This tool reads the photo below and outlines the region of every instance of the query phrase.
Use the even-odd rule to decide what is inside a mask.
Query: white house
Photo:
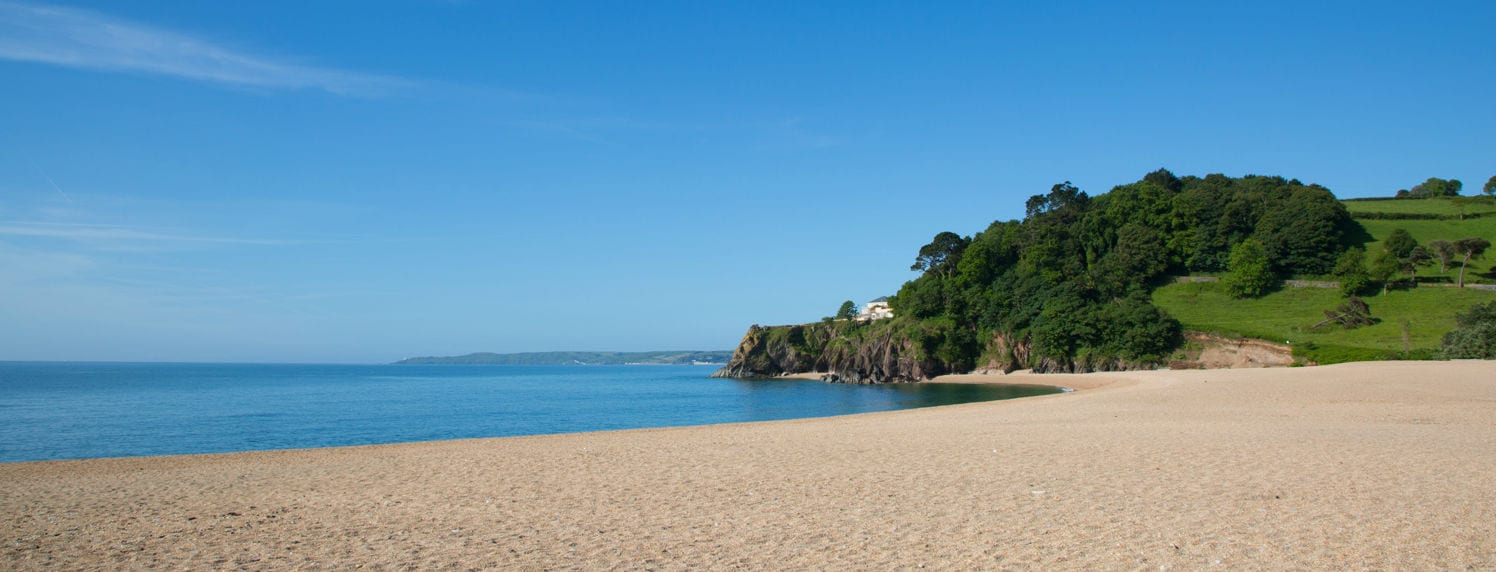
[[[855,319],[859,321],[869,321],[893,317],[893,313],[888,303],[888,297],[884,296],[875,299],[867,303]]]

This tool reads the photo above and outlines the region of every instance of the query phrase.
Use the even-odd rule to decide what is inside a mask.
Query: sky
[[[1431,177],[1460,178],[1471,195],[1496,171],[1496,2],[821,2],[139,1],[46,3],[0,0],[0,360],[382,363],[407,357],[489,351],[731,349],[751,324],[802,323],[898,290],[919,247],[939,232],[977,233],[993,221],[1021,218],[1024,199],[1068,180],[1094,196],[1164,166],[1179,175],[1279,175],[1326,186],[1342,197],[1386,196]]]

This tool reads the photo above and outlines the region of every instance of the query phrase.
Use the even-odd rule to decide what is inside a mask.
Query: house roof
[[[888,302],[890,297],[886,296],[882,296],[882,297],[877,298],[870,301],[869,303]]]

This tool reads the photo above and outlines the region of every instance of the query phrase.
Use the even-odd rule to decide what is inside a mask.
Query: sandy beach
[[[230,568],[601,569],[1204,569],[1496,569],[1496,362],[1391,362],[1303,368],[1173,371],[1077,375],[966,376],[956,381],[1052,384],[1076,388],[1076,392],[1016,400],[831,418],[668,429],[237,454],[0,464],[0,569]]]

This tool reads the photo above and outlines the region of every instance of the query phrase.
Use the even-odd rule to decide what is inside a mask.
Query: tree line
[[[1480,258],[1491,245],[1488,240],[1478,237],[1468,237],[1452,241],[1440,239],[1431,241],[1426,245],[1419,244],[1404,228],[1392,230],[1383,242],[1383,251],[1377,254],[1368,272],[1351,270],[1383,283],[1385,288],[1406,272],[1409,283],[1415,283],[1417,270],[1421,267],[1432,266],[1437,260],[1441,273],[1445,273],[1457,258],[1460,269],[1456,283],[1460,288],[1464,286],[1465,270],[1470,260]]]
[[[1393,198],[1404,199],[1416,199],[1459,196],[1464,183],[1457,179],[1443,179],[1435,177],[1430,177],[1422,183],[1415,185],[1411,188],[1398,190]],[[1482,192],[1488,196],[1496,196],[1496,175],[1493,175],[1482,188]]]

